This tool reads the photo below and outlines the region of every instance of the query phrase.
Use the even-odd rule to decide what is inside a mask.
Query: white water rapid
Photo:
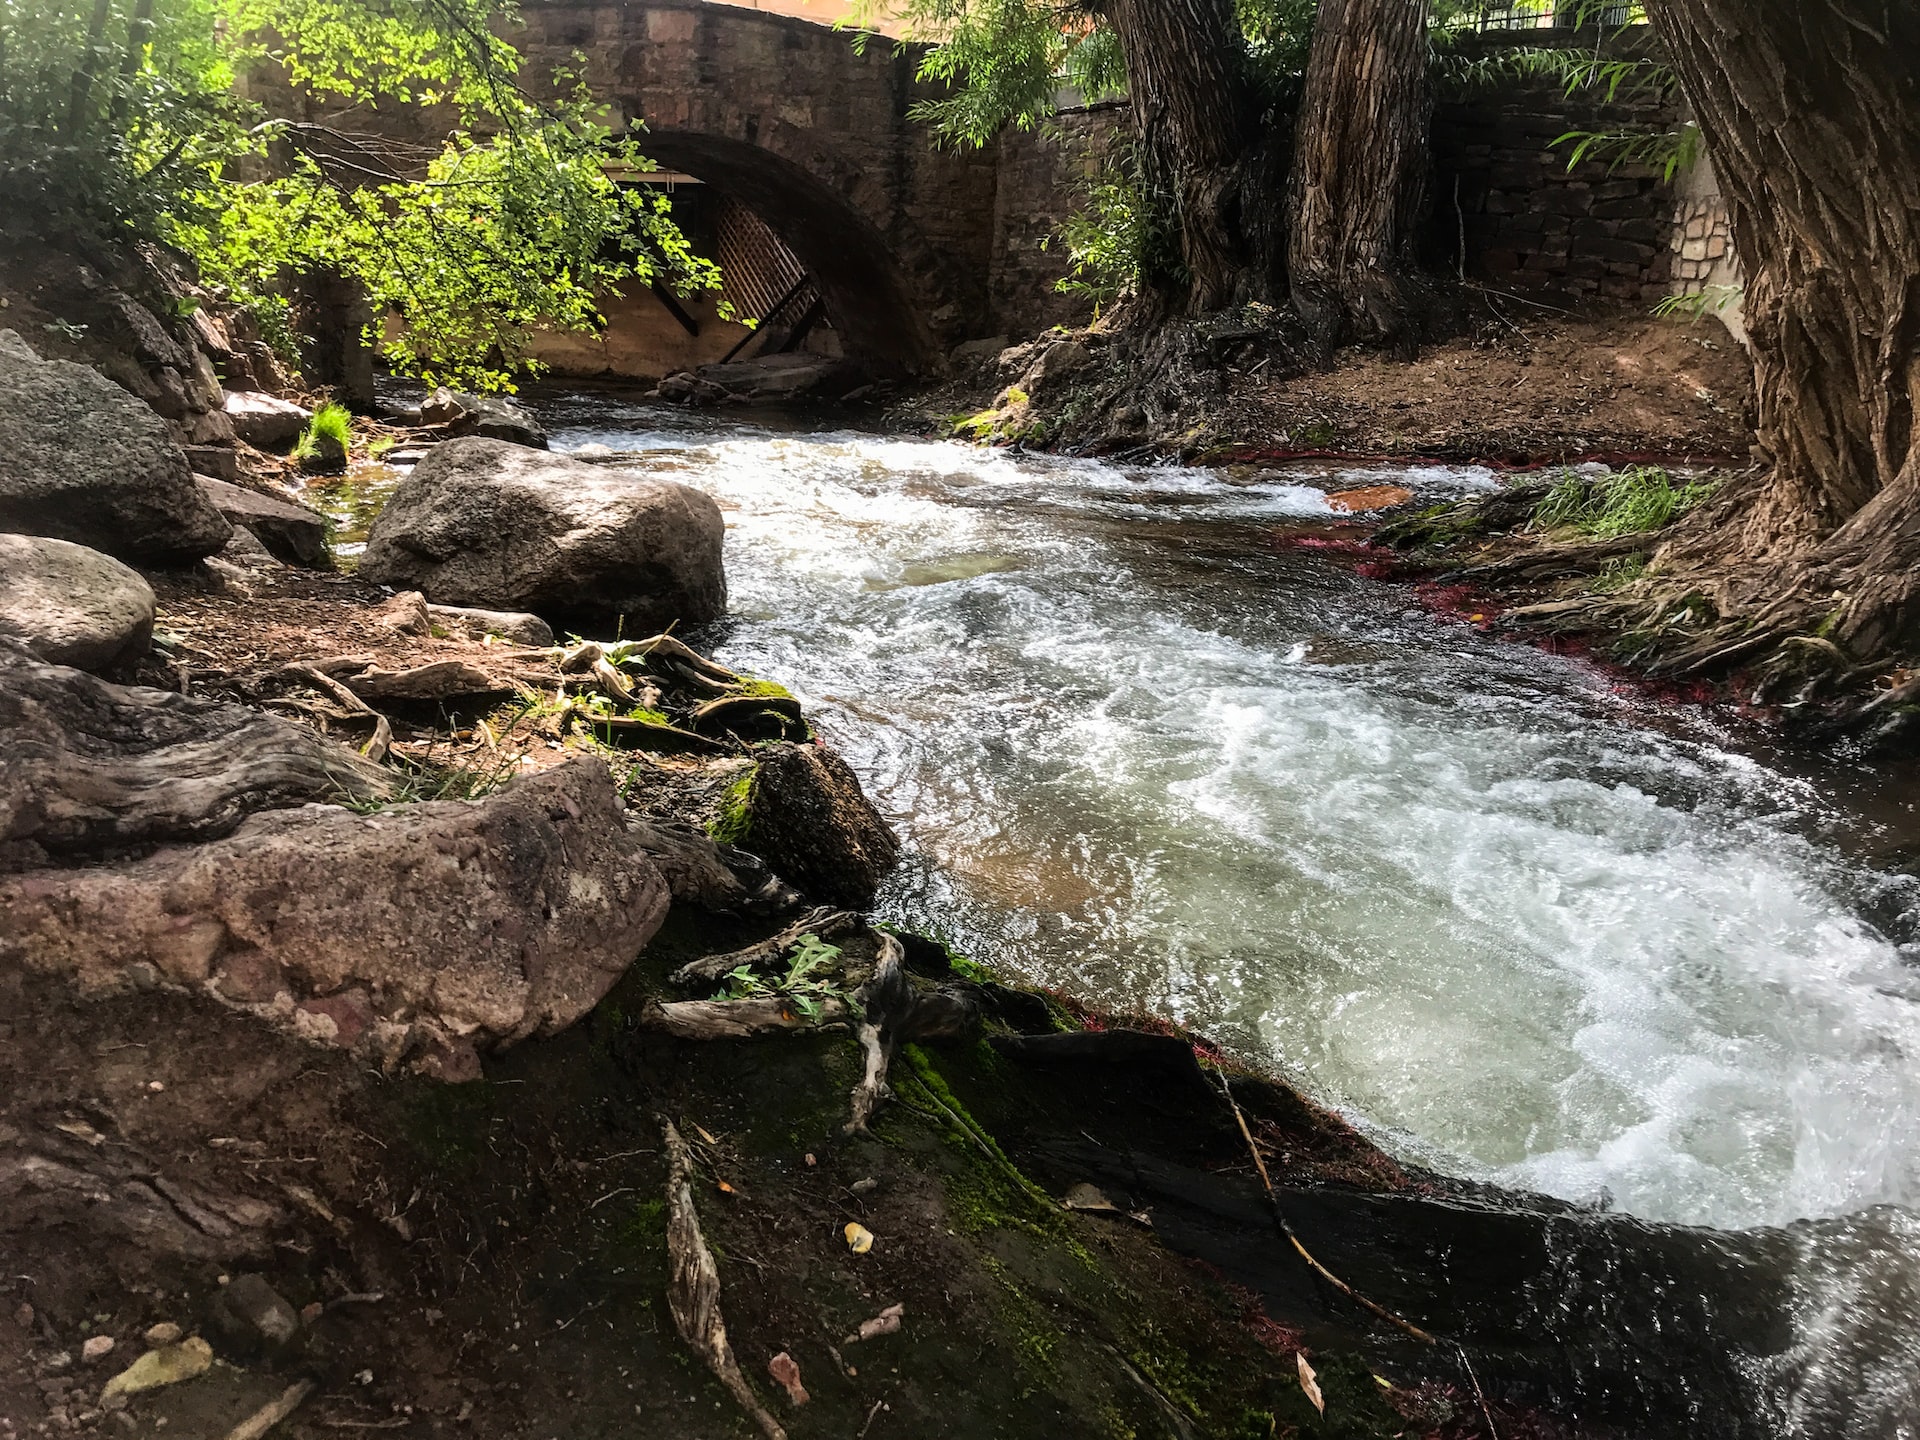
[[[1276,523],[1328,513],[1321,490],[1289,483],[1235,484],[1212,472],[1025,458],[940,443],[746,429],[582,399],[552,408],[556,448],[606,447],[713,494],[726,510],[733,615],[718,654],[801,695],[909,837],[916,857],[887,900],[891,914],[991,964],[1108,1006],[1165,1012],[1266,1058],[1400,1153],[1438,1168],[1668,1221],[1739,1228],[1920,1201],[1920,978],[1899,945],[1911,885],[1841,858],[1815,788],[1737,753],[1709,721],[1644,708],[1590,666],[1496,640],[1418,609],[1406,588],[1358,578],[1321,555],[1275,544]],[[1433,495],[1495,483],[1484,471],[1384,475]]]

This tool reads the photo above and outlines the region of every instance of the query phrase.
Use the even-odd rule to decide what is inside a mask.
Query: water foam
[[[569,437],[656,451],[727,506],[736,614],[724,655],[789,685],[823,712],[921,852],[896,909],[1006,967],[1120,1005],[1158,1006],[1266,1053],[1401,1151],[1448,1167],[1656,1218],[1742,1227],[1920,1198],[1912,1119],[1920,1110],[1920,1014],[1899,952],[1855,913],[1863,878],[1801,833],[1811,794],[1722,745],[1710,730],[1649,730],[1591,671],[1408,614],[1403,594],[1349,580],[1310,557],[1208,548],[1263,518],[1325,514],[1323,493],[1283,479],[1228,485],[1210,472],[1034,461],[967,447],[855,435],[625,434],[589,427]],[[1485,487],[1486,473],[1446,471],[1389,476],[1430,494]]]

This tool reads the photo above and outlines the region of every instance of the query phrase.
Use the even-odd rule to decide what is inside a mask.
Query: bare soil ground
[[[1424,351],[1410,363],[1365,350],[1344,352],[1332,370],[1278,381],[1236,383],[1216,422],[1217,434],[1261,451],[1333,450],[1372,455],[1473,459],[1525,464],[1586,458],[1745,461],[1752,439],[1750,362],[1718,322],[1622,315],[1599,318],[1518,319]]]

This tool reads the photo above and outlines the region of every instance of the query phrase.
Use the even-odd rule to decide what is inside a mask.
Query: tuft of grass
[[[1623,589],[1641,579],[1647,570],[1648,560],[1644,554],[1634,554],[1629,556],[1617,557],[1606,562],[1598,574],[1588,585],[1588,591],[1598,594],[1611,594]]]
[[[346,407],[330,401],[316,411],[296,443],[293,452],[294,459],[309,459],[321,454],[323,440],[333,442],[342,453],[350,448],[352,417]]]
[[[1569,470],[1541,500],[1532,514],[1533,527],[1540,530],[1569,530],[1592,538],[1606,539],[1660,529],[1702,502],[1715,488],[1711,481],[1676,481],[1666,470],[1650,466],[1633,466],[1591,482]]]
[[[478,800],[498,790],[519,773],[519,753],[509,753],[504,747],[481,757],[465,757],[446,765],[423,765],[402,777],[394,793],[385,799],[346,796],[341,803],[358,813],[369,814],[400,805],[441,800]]]

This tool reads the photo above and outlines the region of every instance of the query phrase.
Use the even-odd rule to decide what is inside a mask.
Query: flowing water
[[[1920,886],[1862,857],[1912,816],[1873,771],[1816,772],[1758,758],[1708,714],[1653,708],[1589,665],[1494,639],[1281,534],[1330,511],[1316,485],[1171,468],[1131,469],[855,434],[777,431],[577,396],[548,408],[557,447],[619,456],[712,493],[726,511],[733,617],[716,638],[726,662],[789,685],[811,708],[909,839],[912,859],[884,902],[890,915],[994,966],[1107,1006],[1173,1015],[1290,1074],[1393,1151],[1436,1168],[1661,1221],[1738,1228],[1847,1216],[1796,1230],[1805,1252],[1794,1383],[1800,1433],[1900,1434],[1911,1419],[1920,1166],[1920,972],[1913,963]],[[1439,496],[1496,484],[1484,470],[1369,473]],[[1877,1419],[1828,1430],[1835,1392]]]

